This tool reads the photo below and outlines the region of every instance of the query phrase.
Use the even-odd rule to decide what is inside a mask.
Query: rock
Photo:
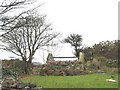
[[[28,86],[28,83],[18,83],[17,86],[18,89],[20,89],[24,88]]]
[[[2,83],[2,87],[14,87],[15,88],[17,84],[15,79],[11,77],[7,77],[5,78],[4,78]]]
[[[35,83],[30,82],[29,85],[30,88],[33,88],[37,86]]]
[[[116,80],[110,79],[106,79],[107,82],[118,82]]]
[[[29,83],[18,83],[17,86],[18,89],[27,88],[32,88],[36,87],[36,84],[31,82],[27,82]]]
[[[0,80],[0,90],[2,89],[3,90],[21,90],[19,89],[24,90],[41,90],[35,87],[38,86],[34,83],[30,82],[24,83],[25,82],[18,83],[18,81],[12,77],[6,77],[2,80]]]

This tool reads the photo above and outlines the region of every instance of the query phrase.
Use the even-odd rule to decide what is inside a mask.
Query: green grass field
[[[110,79],[111,78],[111,74],[103,73],[97,73],[93,74],[82,75],[76,76],[28,76],[20,79],[24,82],[32,82],[36,83],[38,87],[47,88],[118,88],[118,76],[119,75],[115,74],[115,80],[117,80],[117,82],[107,82],[106,79]]]

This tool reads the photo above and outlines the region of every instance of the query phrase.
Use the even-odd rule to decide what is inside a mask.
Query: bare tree
[[[81,45],[82,40],[82,36],[77,34],[70,34],[66,39],[65,38],[63,42],[66,43],[72,44],[71,45],[74,49],[75,50],[74,55],[78,57],[79,55],[80,50],[81,52],[81,48],[80,48],[82,44]]]
[[[1,0],[0,3],[0,30],[2,33],[1,32],[0,36],[4,34],[7,34],[2,32],[5,30],[3,30],[4,28],[3,27],[9,26],[10,23],[12,23],[23,14],[27,12],[28,12],[28,10],[24,11],[26,10],[22,11],[20,11],[20,9],[26,6],[34,3],[36,1],[34,0]],[[10,29],[7,28],[6,30],[7,32],[8,34],[9,33]],[[9,17],[9,16],[13,16],[11,18],[7,18],[5,17]],[[3,21],[5,21],[6,19],[6,22],[3,23]],[[12,14],[10,15],[10,12],[12,12]],[[16,13],[19,12],[18,14]]]
[[[60,52],[62,47],[60,44],[61,44],[60,41],[52,41],[51,44],[51,46],[48,46],[47,51],[48,49],[48,53],[52,53],[54,57],[55,56],[59,55]]]
[[[45,16],[32,14],[27,14],[29,15],[25,15],[17,19],[17,23],[15,24],[16,26],[12,31],[4,35],[3,34],[1,40],[4,44],[2,45],[2,49],[9,51],[21,57],[23,61],[31,63],[34,55],[35,55],[35,52],[39,49],[44,46],[46,46],[55,38],[60,34],[53,32],[51,27],[50,27],[51,25],[46,23],[45,18]],[[27,71],[26,69],[26,73],[28,73]],[[11,26],[10,28],[12,28]]]
[[[12,11],[10,10],[19,9],[17,8],[24,7],[22,6],[30,3],[29,1],[31,0],[2,0],[0,3],[0,15],[2,15],[6,13]]]

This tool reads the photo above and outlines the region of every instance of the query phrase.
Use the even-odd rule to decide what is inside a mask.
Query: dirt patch
[[[19,78],[31,78],[31,76],[29,75],[20,75]]]

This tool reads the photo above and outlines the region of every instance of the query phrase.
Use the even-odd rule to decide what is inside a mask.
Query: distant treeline
[[[91,47],[86,47],[81,50],[85,53],[86,60],[88,60],[92,59],[96,57],[101,57],[101,56],[106,58],[109,59],[118,60],[118,52],[120,52],[120,50],[118,48],[120,45],[120,41],[119,40],[116,40],[112,41],[104,41],[100,42],[97,44],[95,44]]]

